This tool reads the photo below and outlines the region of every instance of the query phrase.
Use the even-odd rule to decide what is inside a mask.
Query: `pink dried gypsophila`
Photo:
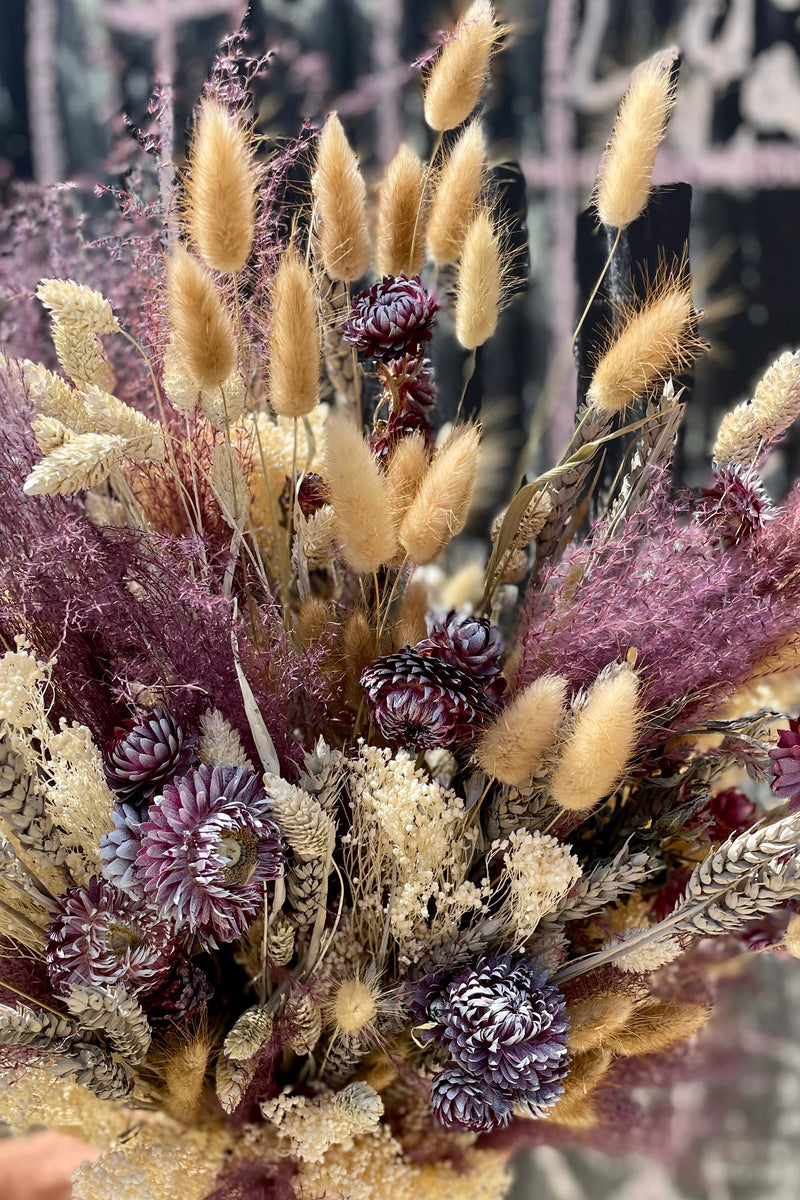
[[[800,491],[796,488],[766,526],[734,546],[722,547],[716,527],[705,515],[703,522],[682,520],[678,501],[661,488],[654,495],[648,512],[637,515],[636,535],[628,535],[624,523],[615,537],[603,541],[605,522],[597,523],[590,538],[545,578],[541,592],[530,595],[523,618],[521,636],[523,651],[515,686],[520,687],[549,671],[565,676],[575,690],[589,685],[604,667],[636,649],[643,707],[652,714],[669,712],[670,727],[685,728],[690,720],[718,709],[737,686],[748,679],[773,646],[795,631],[798,600],[798,510]]]

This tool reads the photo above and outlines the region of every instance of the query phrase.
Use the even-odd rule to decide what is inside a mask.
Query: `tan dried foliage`
[[[628,1022],[635,1008],[635,999],[627,992],[608,991],[568,1003],[568,1013],[570,1024],[568,1035],[568,1044],[571,1054],[580,1055],[603,1045],[610,1036],[620,1031]]]
[[[175,351],[201,389],[219,388],[228,380],[236,364],[236,344],[233,322],[221,295],[212,278],[202,265],[181,246],[176,246],[167,260],[169,314]]]
[[[467,126],[454,145],[441,170],[430,208],[427,229],[427,255],[437,266],[456,261],[461,253],[465,237],[480,197],[486,170],[486,143],[481,123],[477,119]]]
[[[682,1005],[661,1001],[652,1001],[638,1008],[625,1026],[607,1039],[607,1045],[621,1056],[637,1056],[662,1052],[678,1042],[686,1040],[699,1031],[711,1016],[711,1008],[699,1003]]]
[[[424,199],[425,169],[423,163],[410,147],[403,144],[389,164],[379,190],[377,215],[378,219],[376,258],[377,270],[383,275],[418,274],[424,261],[424,232],[425,218]]]
[[[466,521],[477,477],[480,448],[480,431],[478,426],[468,424],[455,427],[428,469],[420,487],[401,524],[400,539],[410,561],[416,564],[425,564],[435,559],[463,527]]]
[[[347,414],[332,411],[325,423],[326,440],[324,476],[328,485],[336,535],[347,563],[356,571],[370,573],[393,558],[397,548],[397,538],[392,519],[385,476],[379,471],[368,444]]]
[[[251,251],[255,225],[255,193],[256,175],[250,136],[239,117],[213,98],[206,97],[200,103],[189,162],[187,207],[192,243],[203,260],[211,269],[224,273],[233,273],[243,270]]]
[[[587,402],[603,412],[611,414],[622,412],[637,399],[644,396],[690,362],[702,344],[694,332],[694,311],[688,287],[668,281],[663,287],[654,287],[651,299],[640,310],[627,314],[621,330],[608,347],[596,367],[587,395]]]
[[[376,646],[376,635],[363,609],[355,608],[349,615],[342,628],[341,647],[341,662],[344,669],[343,694],[346,702],[355,708],[363,701],[363,692],[360,682],[360,677],[364,669],[371,664],[375,656]]]
[[[327,272],[334,280],[349,281],[361,277],[370,265],[371,253],[366,218],[366,188],[354,153],[350,146],[337,114],[333,112],[328,117],[319,139],[316,167],[312,182],[317,222],[318,256]]]
[[[451,37],[446,41],[426,78],[424,92],[424,113],[426,122],[432,129],[443,132],[459,126],[472,112],[479,100],[488,74],[493,51],[504,30],[496,23],[493,5],[487,0],[475,0],[459,21]]]
[[[481,767],[487,774],[507,784],[523,786],[530,781],[531,776],[553,744],[562,721],[567,692],[567,681],[558,675],[544,675],[516,693],[512,700],[482,735],[476,747],[476,756]]]
[[[678,51],[671,49],[659,52],[637,67],[619,109],[615,124],[600,167],[596,188],[595,203],[601,221],[608,226],[624,228],[641,214],[649,198],[651,177],[657,151],[662,139],[675,99],[674,66]]]
[[[388,464],[385,477],[391,518],[397,530],[420,487],[428,466],[428,454],[422,434],[414,432],[399,442]]]
[[[502,269],[499,240],[490,211],[484,209],[475,216],[466,232],[459,260],[455,308],[455,324],[458,341],[465,349],[474,350],[492,336],[496,328],[502,299]]]
[[[269,337],[269,401],[278,415],[294,418],[307,415],[319,402],[322,346],[316,289],[309,269],[293,246],[283,254],[275,275],[272,296],[272,320]]]
[[[626,665],[618,671],[599,678],[591,688],[585,705],[577,714],[572,734],[567,741],[550,780],[550,792],[553,800],[565,809],[578,812],[587,811],[609,794],[622,777],[636,745],[643,717],[639,705],[639,681],[633,670]]]

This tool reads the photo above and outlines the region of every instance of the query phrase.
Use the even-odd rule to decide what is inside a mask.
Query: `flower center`
[[[246,883],[250,878],[257,864],[257,839],[253,831],[246,828],[240,828],[231,831],[219,839],[215,848],[216,854],[224,865],[224,876],[226,883]]]
[[[144,939],[140,931],[129,925],[114,922],[109,925],[106,937],[106,946],[109,952],[117,957],[122,957],[126,952],[137,949],[142,943]]]

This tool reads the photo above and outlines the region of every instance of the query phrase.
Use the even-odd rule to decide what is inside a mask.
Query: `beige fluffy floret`
[[[510,834],[503,844],[503,882],[508,888],[508,896],[504,906],[508,914],[509,935],[515,944],[521,945],[533,934],[542,918],[552,911],[583,873],[577,859],[571,852],[571,848],[554,837],[537,831],[518,830]]]
[[[169,311],[175,353],[201,390],[219,388],[225,384],[236,366],[236,346],[233,322],[213,279],[199,261],[178,244],[167,260],[167,272]]]
[[[462,425],[454,428],[444,445],[439,449],[401,523],[399,537],[410,561],[417,564],[429,563],[438,556],[451,540],[465,525],[477,477],[480,448],[480,431],[477,425]]]
[[[312,181],[317,227],[318,255],[328,274],[335,280],[350,281],[363,275],[369,266],[371,254],[366,218],[366,189],[358,164],[336,112],[329,114],[318,143],[316,169]]]
[[[459,260],[456,292],[455,319],[456,335],[461,345],[468,350],[474,350],[490,338],[496,329],[502,300],[503,280],[499,238],[490,212],[483,209],[477,213],[466,232]]]
[[[255,188],[256,176],[250,137],[240,118],[214,99],[205,97],[199,107],[189,161],[188,194],[188,217],[193,245],[204,262],[214,270],[224,273],[241,272],[250,254],[255,229]]]
[[[343,557],[354,570],[367,573],[372,572],[393,558],[397,547],[397,538],[394,527],[385,477],[379,470],[367,443],[349,417],[342,413],[334,412],[329,415],[325,428],[326,442],[324,476],[329,489],[336,536],[341,544]]]
[[[274,412],[285,417],[300,417],[308,414],[319,402],[322,343],[316,290],[310,271],[295,249],[291,246],[282,256],[275,275],[272,293],[272,318],[268,346],[269,368],[269,399]]]
[[[424,113],[426,122],[432,129],[443,132],[459,126],[472,112],[479,100],[488,74],[492,55],[504,30],[496,23],[494,9],[489,0],[475,0],[460,19],[452,34],[444,44],[426,78],[424,92]]]
[[[376,251],[376,265],[380,274],[399,275],[402,271],[409,275],[419,273],[424,261],[424,226],[425,222],[424,199],[425,170],[422,162],[410,147],[403,144],[389,164],[379,191],[378,202],[378,231]]]
[[[519,786],[526,784],[552,745],[562,721],[567,691],[567,682],[559,675],[545,675],[520,690],[481,735],[475,751],[479,763],[485,772],[504,783]]]
[[[486,143],[480,120],[475,120],[466,127],[452,148],[441,170],[431,205],[427,227],[427,254],[437,266],[456,261],[461,253],[463,243],[481,193],[486,169]]]

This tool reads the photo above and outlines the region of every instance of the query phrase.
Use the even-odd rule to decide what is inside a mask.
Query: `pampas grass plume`
[[[207,97],[201,102],[191,151],[188,187],[188,212],[192,243],[207,266],[224,274],[242,271],[251,252],[255,225],[255,169],[249,136],[238,117],[217,101]]]
[[[483,210],[478,213],[467,230],[459,260],[455,310],[455,324],[458,341],[465,349],[474,350],[485,342],[495,331],[499,313],[502,290],[502,271],[499,241],[490,212]]]
[[[608,1046],[621,1056],[637,1056],[661,1052],[678,1042],[686,1040],[698,1032],[711,1016],[711,1009],[700,1003],[682,1005],[659,1001],[653,1001],[640,1008],[625,1027],[608,1038]]]
[[[358,162],[336,113],[329,114],[319,139],[316,168],[312,181],[318,225],[318,254],[327,272],[333,279],[347,282],[363,275],[370,264],[371,254],[366,218],[366,188],[358,166]]]
[[[416,564],[429,563],[439,555],[453,537],[464,528],[477,477],[480,448],[480,431],[478,426],[468,424],[455,427],[447,440],[436,455],[424,478],[415,498],[404,517],[400,529],[400,540],[407,552],[410,561]]]
[[[478,102],[488,73],[493,50],[504,30],[496,24],[493,6],[488,0],[475,0],[459,21],[450,39],[446,41],[426,79],[424,93],[424,114],[427,124],[436,131],[445,132],[461,124],[473,110]]]
[[[377,268],[381,275],[418,274],[424,262],[424,215],[423,198],[425,175],[423,163],[410,147],[404,144],[390,162],[379,191],[378,204],[378,231],[376,253]]]
[[[550,790],[553,800],[563,808],[578,812],[587,811],[611,792],[622,776],[635,747],[642,719],[639,703],[639,681],[633,670],[625,664],[621,669],[597,680],[589,692],[585,705],[577,714],[573,731],[563,750],[550,782]]]
[[[310,271],[295,249],[291,246],[282,256],[275,275],[272,294],[272,321],[269,338],[269,400],[275,412],[284,417],[300,417],[308,414],[318,404],[322,347],[316,292]]]
[[[201,389],[219,388],[230,376],[236,363],[236,348],[233,322],[213,279],[200,263],[181,246],[176,246],[167,260],[167,275],[170,323],[172,328],[174,352]]]
[[[380,473],[366,441],[348,416],[339,412],[331,412],[325,424],[325,476],[334,513],[334,526],[337,539],[341,544],[343,557],[355,571],[370,573],[393,558],[397,547],[397,539],[391,514],[385,476]]]
[[[620,412],[685,365],[701,344],[693,332],[694,312],[691,297],[687,288],[672,283],[655,291],[654,297],[639,310],[631,315],[599,361],[587,394],[587,402],[606,413],[613,414]]]
[[[616,228],[624,228],[640,215],[647,203],[655,157],[675,100],[674,66],[678,52],[671,48],[656,54],[636,68],[621,104],[612,133],[601,164],[596,189],[595,202],[599,217],[604,224]]]
[[[567,681],[558,675],[544,675],[517,693],[512,700],[482,735],[476,747],[476,757],[481,767],[487,774],[505,783],[520,787],[526,784],[556,736],[561,720],[567,692]]]
[[[437,266],[456,261],[460,255],[465,236],[481,192],[486,166],[486,144],[480,120],[474,120],[463,132],[453,147],[441,171],[430,209],[427,230],[427,255]]]

